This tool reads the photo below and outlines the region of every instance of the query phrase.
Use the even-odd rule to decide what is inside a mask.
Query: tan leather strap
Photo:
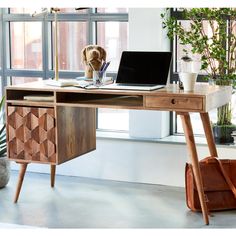
[[[207,162],[208,163],[212,161],[213,160],[217,159],[217,157],[210,156],[206,157],[199,161],[202,162]]]
[[[222,163],[218,158],[214,158],[218,163],[222,173],[227,183],[231,190],[234,195],[235,199],[236,197],[236,189],[234,185],[230,179],[227,173],[224,168]]]
[[[218,163],[223,176],[224,177],[226,182],[230,188],[235,198],[236,198],[236,188],[232,182],[224,168],[222,163],[221,160],[216,157],[208,156],[210,157],[207,157],[201,160],[200,162],[204,162],[217,161],[217,163]]]

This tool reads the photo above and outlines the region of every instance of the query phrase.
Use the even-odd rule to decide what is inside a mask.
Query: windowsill
[[[170,144],[174,144],[181,145],[186,144],[185,139],[186,138],[182,135],[171,135],[161,139],[157,139],[151,138],[150,139],[144,138],[138,138],[129,136],[129,134],[124,132],[120,132],[102,131],[97,131],[96,134],[97,138],[102,139],[124,140],[131,141],[146,142],[161,143]],[[196,136],[195,139],[196,144],[200,146],[206,146],[206,139],[207,138],[203,137]],[[217,144],[217,147],[228,148],[236,148],[236,144],[226,145],[221,144]]]

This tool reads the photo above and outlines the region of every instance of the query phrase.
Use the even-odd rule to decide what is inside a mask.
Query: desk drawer
[[[53,108],[21,107],[23,106],[7,106],[7,129],[8,155],[10,159],[14,159],[40,162],[43,163],[55,163],[56,159],[55,124],[55,113]]]
[[[203,102],[202,98],[195,98],[177,97],[163,96],[159,97],[153,96],[147,96],[146,99],[146,107],[149,108],[156,108],[171,109],[175,110],[182,109],[182,110],[186,109],[186,111],[191,110],[202,110],[203,106]]]

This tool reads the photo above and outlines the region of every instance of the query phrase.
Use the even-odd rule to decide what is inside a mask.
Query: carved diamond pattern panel
[[[40,108],[26,107],[8,106],[7,126],[8,138],[9,158],[14,159],[18,159],[29,160],[44,162],[56,162],[56,156],[55,133],[55,123],[54,108]]]

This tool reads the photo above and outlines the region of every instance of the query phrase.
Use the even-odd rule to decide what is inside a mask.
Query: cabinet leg
[[[207,113],[200,113],[200,115],[202,122],[205,134],[209,149],[210,153],[211,156],[214,157],[218,157],[217,151],[214,139],[212,130],[210,121],[209,114]]]
[[[208,211],[206,203],[204,199],[204,193],[201,175],[199,165],[197,151],[194,138],[191,122],[189,113],[180,113],[180,115],[182,122],[183,127],[187,145],[191,160],[192,165],[193,167],[193,171],[196,183],[196,185],[200,201],[203,217],[206,224],[207,226],[209,223]]]
[[[14,203],[17,203],[21,189],[23,182],[25,174],[27,167],[28,164],[26,163],[22,163],[20,167],[20,171],[19,174],[17,187],[15,195]]]
[[[55,183],[55,179],[56,165],[51,165],[51,187],[53,188]]]

